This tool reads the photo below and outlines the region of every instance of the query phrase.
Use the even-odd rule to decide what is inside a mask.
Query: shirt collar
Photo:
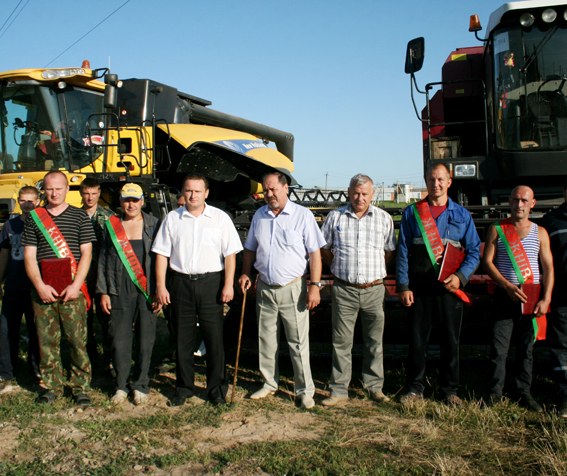
[[[203,211],[200,215],[196,217],[189,212],[185,206],[182,207],[181,214],[182,219],[183,217],[197,219],[203,216],[210,218],[212,217],[212,211],[209,206],[205,203],[205,207]]]
[[[293,214],[295,210],[297,205],[288,198],[288,200],[286,204],[279,214],[278,215],[278,216],[283,214],[287,215],[291,215]],[[276,216],[268,205],[266,205],[267,209],[266,212],[272,216],[276,217]]]
[[[349,203],[345,208],[343,213],[345,214],[349,214],[357,218],[356,214],[353,209],[351,204]],[[371,203],[369,207],[365,213],[361,218],[365,217],[366,216],[371,216],[373,215],[374,207]]]

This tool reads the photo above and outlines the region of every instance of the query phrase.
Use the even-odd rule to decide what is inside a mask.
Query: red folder
[[[524,293],[528,299],[526,303],[521,303],[521,309],[523,315],[529,315],[533,314],[536,306],[540,299],[541,295],[541,284],[523,284],[519,287]],[[546,313],[550,311],[547,309]]]
[[[454,274],[460,267],[465,258],[465,253],[450,243],[447,243],[444,253],[442,262],[440,268],[438,280],[441,282],[445,281],[450,275]]]
[[[55,258],[53,259],[44,259],[41,261],[42,275],[42,279],[44,283],[54,288],[56,292],[60,295],[64,289],[72,283],[71,260],[70,258]]]

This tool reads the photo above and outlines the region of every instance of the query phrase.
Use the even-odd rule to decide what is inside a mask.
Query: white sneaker
[[[315,402],[312,396],[303,395],[301,398],[301,407],[307,409],[313,408],[315,406]]]
[[[274,395],[275,392],[265,387],[262,387],[262,388],[254,393],[250,396],[250,399],[257,400],[262,399],[270,395]]]
[[[149,399],[148,395],[141,392],[137,390],[134,390],[134,404],[137,406],[145,404],[149,401]]]
[[[206,355],[206,348],[205,343],[206,342],[202,341],[198,350],[195,352],[194,353],[195,356],[202,357]]]
[[[110,400],[111,404],[116,405],[118,405],[126,401],[128,396],[126,392],[122,390],[117,390],[115,394]]]

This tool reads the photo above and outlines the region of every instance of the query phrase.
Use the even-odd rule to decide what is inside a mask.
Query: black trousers
[[[223,305],[220,299],[222,280],[221,272],[211,273],[200,279],[192,280],[186,275],[172,271],[169,282],[169,288],[171,299],[171,308],[172,316],[176,330],[177,353],[176,366],[177,388],[177,396],[188,398],[195,394],[194,375],[194,351],[197,320],[207,350],[206,355],[207,394],[210,399],[225,398],[228,388],[223,340]]]
[[[426,294],[414,294],[414,303],[410,308],[411,318],[410,316],[411,327],[407,374],[407,385],[410,392],[423,395],[425,387],[424,381],[427,359],[427,347],[430,335],[434,322],[438,322],[438,328],[441,354],[440,387],[446,397],[456,394],[459,384],[459,340],[462,321],[463,303],[452,293],[441,290],[430,292]]]
[[[493,336],[490,355],[490,361],[492,365],[492,376],[490,384],[490,393],[501,396],[504,388],[506,373],[506,362],[510,345],[513,340],[516,350],[515,384],[519,394],[529,394],[531,390],[533,361],[534,330],[531,315],[521,315],[521,305],[512,301],[503,289],[497,288],[494,295],[492,311],[493,321]]]
[[[135,361],[134,373],[130,388],[146,394],[150,393],[149,380],[149,372],[152,352],[156,335],[157,315],[152,313],[151,306],[142,293],[133,283],[124,269],[121,292],[119,296],[111,296],[111,311],[109,329],[112,342],[112,358],[117,377],[116,390],[128,391],[127,385],[131,370],[132,358],[133,336],[136,340],[137,354]]]
[[[547,315],[547,336],[546,340],[548,345],[552,362],[554,378],[559,387],[558,396],[559,403],[567,402],[567,307],[558,307],[552,308],[550,314]]]

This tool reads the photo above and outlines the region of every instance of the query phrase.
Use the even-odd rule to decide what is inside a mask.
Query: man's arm
[[[541,264],[541,269],[543,276],[543,297],[537,304],[534,310],[535,317],[538,317],[547,313],[550,304],[554,282],[554,276],[553,259],[550,247],[550,240],[547,231],[542,227],[538,227],[538,235],[540,242],[540,248],[539,257]]]
[[[234,253],[224,258],[225,272],[225,279],[223,288],[221,294],[221,301],[224,303],[228,303],[233,299],[234,295],[234,278],[236,267],[236,254]]]
[[[41,301],[45,303],[51,303],[56,301],[59,297],[56,291],[50,286],[43,283],[37,262],[37,248],[34,246],[25,246],[24,253],[24,262],[27,275],[37,291]]]
[[[78,299],[81,287],[83,284],[89,271],[92,257],[92,242],[88,242],[80,245],[81,256],[78,263],[77,271],[73,283],[65,288],[62,292],[61,295],[63,302],[65,302]]]
[[[394,249],[393,251],[389,251],[385,252],[385,263],[387,269],[393,261],[396,255],[396,251]]]
[[[256,252],[245,248],[243,256],[243,262],[242,273],[238,281],[242,294],[246,290],[250,288],[252,284],[250,278],[252,270],[252,266],[256,259]]]
[[[330,248],[322,248],[321,251],[320,249],[322,258],[329,268],[331,267],[334,256]]]
[[[411,306],[414,302],[413,291],[410,290],[409,283],[409,249],[411,246],[413,238],[413,234],[409,220],[413,219],[410,214],[411,210],[411,206],[406,208],[402,216],[402,220],[400,228],[398,244],[397,286],[398,298],[402,304],[407,307]]]
[[[523,302],[523,303],[527,302],[527,296],[521,291],[519,287],[506,280],[498,270],[494,264],[494,260],[498,241],[498,235],[495,226],[491,225],[488,231],[485,246],[483,259],[482,263],[485,270],[494,281],[497,284],[504,289],[512,300],[517,303]]]
[[[309,253],[310,280],[314,282],[320,282],[321,278],[322,270],[322,262],[320,249]],[[309,310],[315,308],[320,302],[320,290],[318,286],[309,286],[307,297],[307,306]]]
[[[168,265],[168,257],[165,256],[158,253],[156,253],[155,269],[156,275],[156,299],[158,303],[162,305],[166,305],[170,304],[170,296],[169,292],[166,287],[166,276]]]

